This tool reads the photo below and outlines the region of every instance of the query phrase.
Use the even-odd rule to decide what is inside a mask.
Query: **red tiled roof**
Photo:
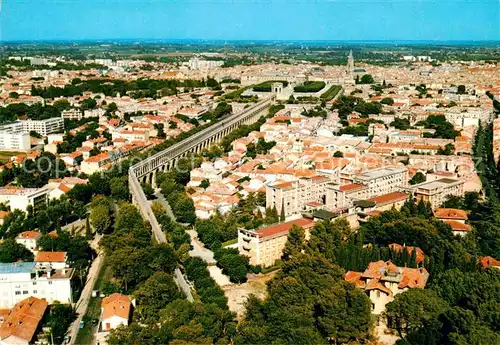
[[[479,259],[482,267],[484,268],[493,267],[500,267],[500,260],[497,260],[490,256],[486,256]]]
[[[392,203],[408,199],[408,194],[403,192],[394,192],[386,194],[377,196],[373,198],[368,199],[368,200],[376,203],[377,204],[385,204]]]
[[[38,252],[35,259],[36,262],[65,262],[66,260],[66,252]]]
[[[450,225],[453,231],[471,231],[472,229],[470,225],[462,223],[458,221],[454,220],[444,220],[442,221]]]
[[[0,339],[4,339],[10,337],[18,338],[30,343],[46,310],[48,304],[45,299],[40,299],[33,297],[29,297],[16,304],[5,319],[3,323],[0,327]]]
[[[354,190],[359,189],[365,188],[366,186],[362,184],[346,184],[348,185],[343,185],[339,187],[340,190],[345,192]]]
[[[287,222],[278,224],[268,227],[256,230],[256,234],[262,239],[263,238],[272,237],[281,234],[287,234],[291,229],[295,225],[304,228],[308,228],[312,227],[314,223],[312,219],[304,218],[294,220]]]
[[[20,239],[33,239],[37,238],[41,236],[41,233],[37,231],[26,231],[21,233],[15,238]]]
[[[439,208],[434,211],[434,215],[436,218],[445,219],[453,219],[466,220],[468,219],[466,211],[460,209],[448,208]]]
[[[114,316],[117,316],[121,318],[127,319],[129,318],[131,306],[130,297],[128,296],[117,293],[114,293],[109,296],[104,298],[101,305],[103,312],[102,319],[104,320]]]

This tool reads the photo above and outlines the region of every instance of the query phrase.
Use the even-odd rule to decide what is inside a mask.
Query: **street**
[[[101,268],[103,261],[104,257],[104,253],[98,251],[98,256],[93,262],[89,270],[85,286],[76,305],[77,318],[70,327],[68,334],[70,338],[69,344],[71,345],[75,344],[76,339],[79,328],[80,323],[83,317],[86,313],[91,296],[93,290]],[[95,249],[101,236],[96,236],[91,245]]]

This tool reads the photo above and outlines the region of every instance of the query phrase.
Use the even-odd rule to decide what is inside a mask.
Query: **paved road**
[[[211,276],[216,282],[219,286],[223,286],[230,285],[231,283],[228,276],[224,275],[219,267],[216,266],[216,261],[214,258],[214,253],[203,245],[203,243],[198,240],[197,232],[193,229],[187,231],[191,238],[191,245],[193,249],[188,253],[192,257],[199,257],[203,259],[209,265],[208,269]],[[176,219],[172,211],[170,206],[163,195],[159,189],[154,193],[157,199],[167,210],[168,215],[174,220]]]
[[[165,198],[161,191],[161,189],[156,189],[155,193],[154,194],[157,200],[161,204],[166,208],[168,216],[173,220],[176,221],[176,218],[169,204]],[[154,201],[156,200],[152,200],[152,202]]]
[[[214,258],[214,253],[203,245],[198,239],[197,232],[193,229],[187,231],[191,238],[191,244],[193,248],[189,253],[191,257],[199,257],[203,259],[208,265],[208,269],[211,276],[216,282],[220,287],[232,284],[230,281],[229,277],[223,274],[221,269],[216,266],[216,261]]]
[[[79,328],[79,325],[83,317],[86,313],[91,296],[93,290],[101,268],[103,261],[104,257],[104,253],[99,252],[97,258],[93,262],[89,270],[85,286],[76,305],[77,318],[70,327],[68,334],[71,338],[69,344],[71,345],[75,344],[76,339]],[[91,245],[91,247],[96,248],[101,236],[96,236]]]

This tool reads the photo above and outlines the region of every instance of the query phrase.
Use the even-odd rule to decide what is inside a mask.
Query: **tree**
[[[70,103],[67,99],[63,98],[65,99],[61,99],[54,102],[53,105],[59,112],[70,109],[71,108],[71,104]]]
[[[144,193],[145,194],[147,199],[150,200],[154,199],[155,198],[154,193],[155,192],[151,184],[146,182],[147,183],[143,183],[142,186]]]
[[[125,177],[115,177],[110,180],[110,186],[111,194],[115,199],[120,200],[127,200],[130,198],[130,194],[128,186],[128,180],[127,176],[123,176]]]
[[[396,329],[401,337],[417,330],[425,326],[426,322],[437,317],[449,308],[448,303],[439,297],[434,291],[415,288],[399,294],[395,296],[394,300],[386,305],[385,315],[391,328]]]
[[[111,226],[111,216],[110,211],[108,207],[104,205],[98,205],[91,208],[90,219],[91,223],[93,227],[97,233],[102,234],[106,233]]]
[[[284,222],[286,220],[285,211],[284,202],[283,202],[281,207],[280,216],[280,222]]]
[[[382,104],[385,104],[391,106],[394,104],[394,99],[389,97],[387,97],[383,99],[379,102]]]
[[[337,158],[343,158],[344,156],[342,152],[340,151],[336,151],[333,156]]]
[[[373,84],[374,82],[374,81],[373,77],[369,74],[366,74],[362,76],[360,82],[358,83],[363,84]]]
[[[293,225],[288,235],[288,239],[283,250],[282,260],[288,260],[297,255],[301,253],[301,252],[305,247],[305,233],[303,228]]]
[[[457,93],[460,94],[464,94],[466,93],[466,89],[465,85],[459,85],[457,89]]]
[[[0,262],[5,263],[9,263],[19,261],[33,261],[34,258],[32,252],[30,251],[24,246],[18,243],[13,239],[5,239],[0,245]]]
[[[174,281],[171,275],[163,272],[157,272],[145,281],[141,283],[135,291],[133,295],[137,300],[138,304],[137,309],[143,320],[157,320],[159,312],[169,303],[177,299],[182,297],[177,286]]]
[[[85,238],[88,240],[92,239],[92,232],[90,224],[90,220],[88,216],[86,219],[85,228]]]
[[[413,185],[425,182],[426,181],[426,177],[422,172],[418,172],[410,179],[409,183],[412,185]]]
[[[209,187],[210,185],[210,184],[209,180],[206,179],[202,181],[199,186],[200,188],[204,188],[205,189]]]
[[[17,92],[13,91],[9,93],[9,97],[14,99],[18,99],[19,98],[19,94]]]

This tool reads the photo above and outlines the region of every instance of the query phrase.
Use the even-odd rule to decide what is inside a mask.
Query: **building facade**
[[[45,266],[43,267],[34,262],[20,262],[16,263],[0,263],[0,308],[10,308],[24,299],[31,296],[46,299],[48,303],[53,303],[57,301],[61,303],[72,303],[72,293],[70,281],[73,274],[73,269],[67,267],[60,269],[55,269]]]
[[[271,208],[275,208],[280,215],[283,207],[285,216],[286,217],[304,212],[307,208],[306,205],[311,202],[316,202],[326,206],[326,187],[331,182],[330,178],[323,176],[314,176],[309,178],[301,178],[295,181],[281,183],[279,184],[266,186],[266,207]]]
[[[249,263],[253,265],[265,267],[273,266],[282,256],[283,250],[288,238],[288,234],[294,225],[301,227],[305,230],[307,240],[309,237],[309,231],[314,225],[313,219],[305,218],[298,219],[264,228],[255,230],[238,229],[238,249],[240,254],[249,257]]]

